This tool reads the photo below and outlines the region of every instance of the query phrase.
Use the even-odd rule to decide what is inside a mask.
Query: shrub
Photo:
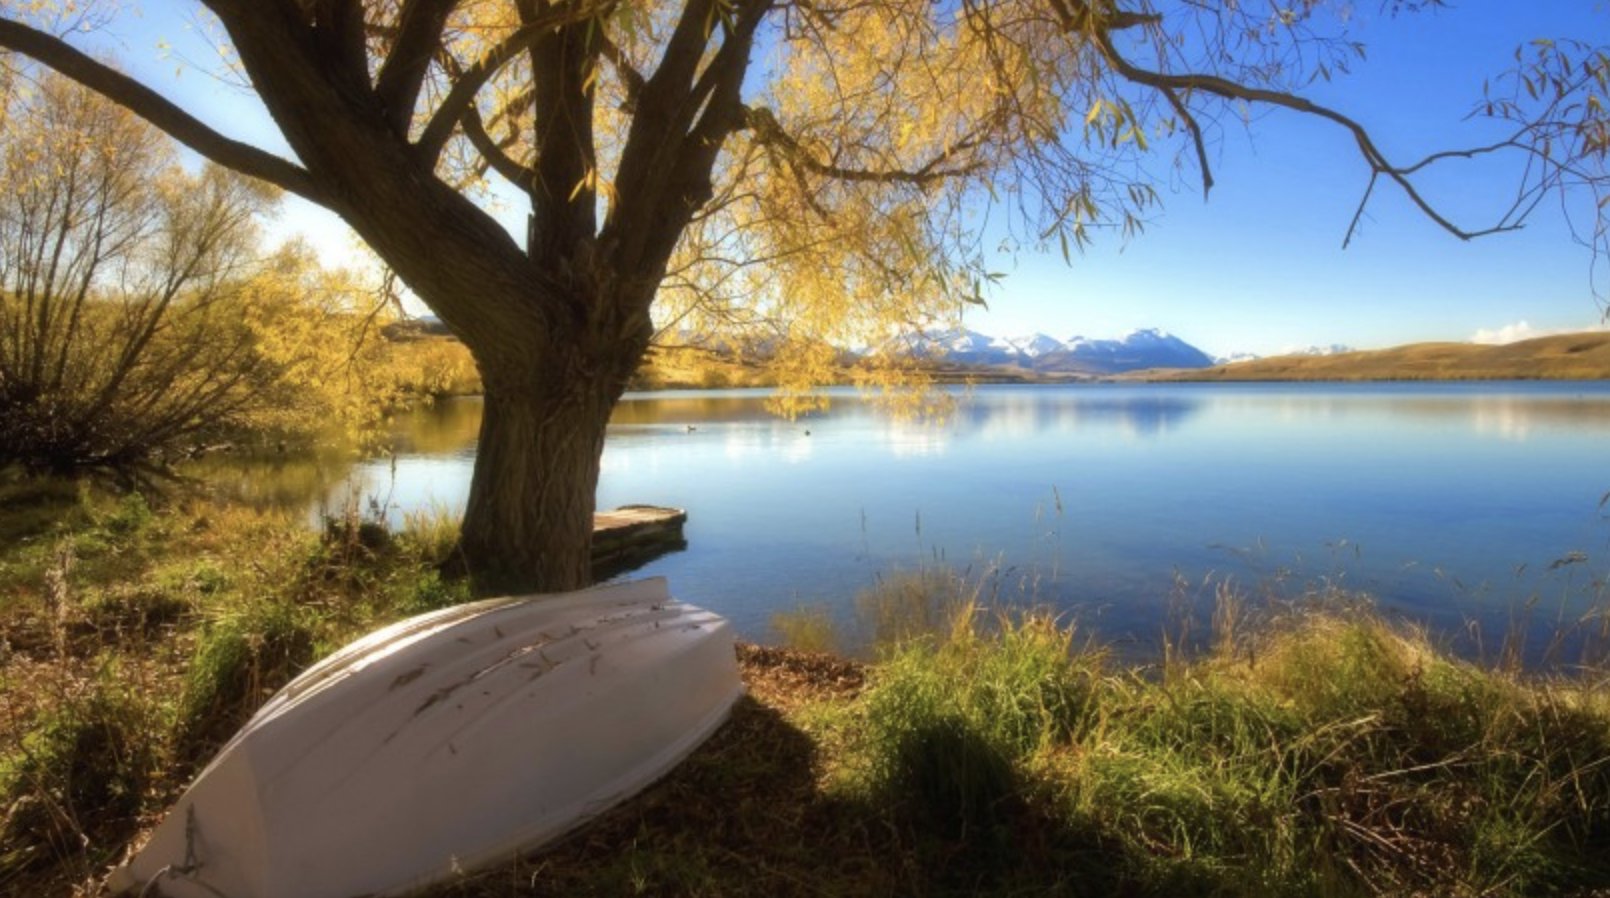
[[[33,721],[19,741],[0,755],[0,852],[0,886],[21,873],[95,853],[87,865],[93,868],[136,829],[144,795],[158,768],[158,743],[151,734],[161,730],[160,714],[150,698],[120,682],[116,668],[108,668],[92,681],[64,690],[56,702]]]

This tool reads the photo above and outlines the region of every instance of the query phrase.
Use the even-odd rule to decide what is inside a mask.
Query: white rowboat
[[[715,614],[672,600],[663,579],[649,579],[574,593],[488,600],[414,617],[370,634],[310,668],[270,699],[202,772],[141,849],[107,879],[115,892],[155,886],[173,898],[344,898],[404,893],[537,847],[644,788],[672,768],[717,728],[742,692],[728,622]]]

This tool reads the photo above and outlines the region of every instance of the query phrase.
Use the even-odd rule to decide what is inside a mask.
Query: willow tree
[[[1403,191],[1437,222],[1460,237],[1517,226],[1547,192],[1602,183],[1606,53],[1591,47],[1540,46],[1486,112],[1516,120],[1513,134],[1472,154],[1511,150],[1529,159],[1513,207],[1495,222],[1466,227],[1441,216],[1413,182],[1430,160],[1392,161],[1352,117],[1301,98],[1302,85],[1342,70],[1361,51],[1326,5],[1142,0],[200,0],[221,26],[236,60],[296,157],[291,160],[224,137],[151,90],[57,37],[20,1],[0,24],[0,45],[38,60],[123,104],[208,158],[335,211],[472,350],[485,384],[485,416],[460,545],[480,589],[566,589],[587,581],[591,521],[606,419],[652,339],[657,296],[668,320],[766,324],[788,376],[809,380],[840,343],[951,315],[984,276],[978,244],[986,210],[1002,210],[1024,243],[1065,250],[1101,227],[1133,228],[1156,200],[1151,154],[1193,165],[1208,188],[1210,125],[1251,103],[1333,120],[1354,142],[1377,180]],[[524,234],[513,235],[489,212],[489,183],[509,185],[530,211]]]

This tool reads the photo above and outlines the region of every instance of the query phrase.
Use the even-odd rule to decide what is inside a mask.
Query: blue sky
[[[1602,326],[1602,309],[1591,290],[1588,252],[1571,242],[1558,212],[1544,208],[1524,231],[1462,243],[1427,220],[1390,188],[1378,188],[1363,229],[1345,252],[1340,244],[1369,175],[1349,136],[1336,126],[1291,113],[1262,112],[1247,127],[1228,121],[1212,153],[1217,185],[1206,202],[1194,180],[1163,186],[1165,206],[1144,234],[1126,244],[1105,238],[1067,265],[1058,251],[990,260],[1009,275],[988,297],[990,309],[969,314],[967,325],[991,334],[1114,337],[1136,328],[1162,327],[1214,354],[1251,351],[1262,355],[1318,343],[1373,348],[1425,340],[1468,340],[1482,333],[1575,330]],[[1368,0],[1359,4],[1357,35],[1369,52],[1348,77],[1315,87],[1309,94],[1361,120],[1393,159],[1411,161],[1433,150],[1478,143],[1494,132],[1463,118],[1481,96],[1483,80],[1504,72],[1517,45],[1536,37],[1571,37],[1603,43],[1610,34],[1610,11],[1603,0],[1468,0],[1436,13],[1387,18]],[[284,152],[256,101],[224,87],[200,68],[214,59],[196,38],[189,3],[147,2],[144,17],[122,17],[97,41],[114,50],[130,71],[224,132]],[[1431,199],[1474,225],[1486,223],[1479,210],[1499,208],[1515,175],[1507,166],[1455,164],[1427,182]],[[290,200],[274,230],[307,233],[329,262],[356,256],[356,241],[332,215]]]
[[[971,326],[994,334],[1032,331],[1105,337],[1148,325],[1165,328],[1215,354],[1244,351],[1268,354],[1290,347],[1336,343],[1369,349],[1424,340],[1463,340],[1526,322],[1533,331],[1593,328],[1601,325],[1601,308],[1591,292],[1588,251],[1572,243],[1558,213],[1545,208],[1524,231],[1463,243],[1435,226],[1395,192],[1378,188],[1361,232],[1345,251],[1341,243],[1369,175],[1349,136],[1338,127],[1293,113],[1268,112],[1244,128],[1227,124],[1215,154],[1216,186],[1206,203],[1196,182],[1165,195],[1165,209],[1145,234],[1126,245],[1104,242],[1067,265],[1059,258],[1020,258],[1011,279],[990,298],[990,312],[968,318]],[[1347,77],[1309,93],[1364,123],[1391,157],[1409,162],[1432,150],[1477,143],[1493,132],[1477,123],[1460,121],[1481,96],[1483,79],[1505,70],[1518,43],[1537,37],[1571,36],[1603,42],[1610,34],[1605,4],[1578,0],[1467,0],[1452,10],[1362,23],[1358,36],[1368,45],[1368,58]],[[1511,167],[1454,164],[1429,183],[1434,201],[1456,211],[1499,209],[1515,176]],[[1487,223],[1478,211],[1468,223]]]

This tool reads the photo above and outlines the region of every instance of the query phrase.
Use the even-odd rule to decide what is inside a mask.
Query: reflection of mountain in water
[[[916,419],[885,408],[876,398],[845,391],[834,391],[829,410],[808,417],[868,422],[877,421],[908,436],[921,432],[937,433],[940,440],[959,435],[981,434],[991,438],[1006,438],[1057,429],[1090,428],[1116,428],[1136,436],[1155,436],[1171,430],[1201,407],[1203,400],[1186,391],[1153,391],[1145,388],[1115,394],[1114,388],[1104,387],[1089,391],[1035,388],[978,391],[959,394],[948,415],[932,419]],[[702,395],[682,394],[638,394],[618,404],[610,423],[616,427],[693,427],[723,424],[776,422],[782,420],[766,411],[764,391]]]
[[[1151,392],[1129,394],[1085,393],[1081,390],[1037,395],[1027,391],[1015,394],[980,394],[957,410],[971,429],[991,438],[1009,438],[1029,435],[1049,430],[1114,429],[1133,436],[1155,437],[1175,429],[1202,408],[1204,402],[1196,396],[1180,392],[1161,393]]]
[[[1599,431],[1610,430],[1610,404],[1600,392],[1574,397],[1529,395],[1525,392],[1406,394],[1395,389],[1385,393],[1336,393],[1311,385],[1278,393],[1231,393],[1195,388],[1102,385],[1069,388],[1037,387],[982,388],[958,395],[951,415],[962,429],[1007,434],[1076,426],[1110,426],[1141,437],[1164,434],[1201,410],[1206,403],[1264,409],[1277,408],[1283,417],[1339,417],[1355,413],[1451,422],[1466,419],[1476,431],[1521,437],[1536,427]],[[647,393],[631,395],[617,406],[610,423],[617,426],[689,425],[780,421],[766,410],[767,390],[710,393]],[[443,403],[406,428],[405,444],[429,453],[428,443],[441,443],[450,451],[473,441],[479,419],[479,400],[457,400]],[[899,417],[852,390],[832,390],[830,409],[803,417]]]

